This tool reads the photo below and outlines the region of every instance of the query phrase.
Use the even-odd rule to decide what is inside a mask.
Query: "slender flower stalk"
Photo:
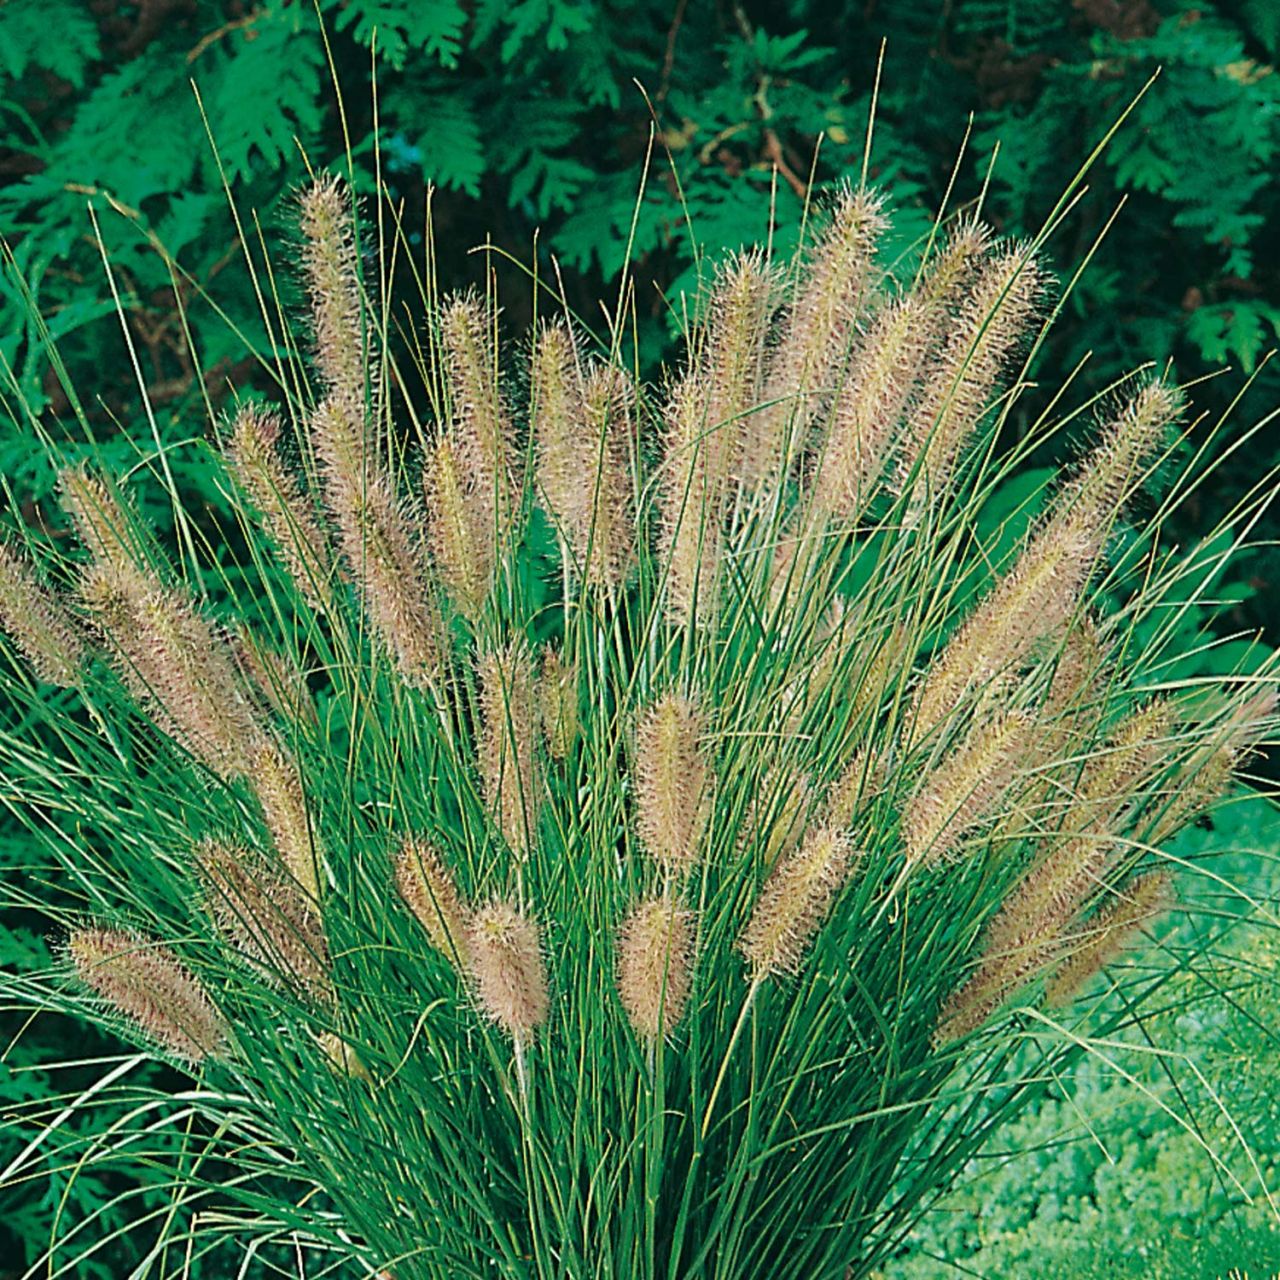
[[[672,1036],[687,1007],[691,983],[693,956],[693,915],[668,894],[644,899],[631,910],[620,929],[617,942],[617,987],[625,1012],[637,1036],[648,1043]]]
[[[472,924],[470,911],[460,896],[451,873],[436,849],[416,836],[404,839],[395,860],[395,881],[399,894],[427,934],[432,946],[465,973],[470,963],[469,934]]]
[[[637,725],[635,743],[635,785],[637,830],[644,845],[669,880],[679,880],[693,869],[698,859],[709,816],[713,791],[713,778],[704,743],[706,732],[705,722],[692,700],[674,692],[666,693],[644,711]]]
[[[194,1065],[227,1054],[230,1038],[227,1026],[202,984],[166,946],[131,933],[95,925],[74,929],[67,941],[68,955],[80,979],[116,1013],[125,1017],[143,1034],[173,1056]]]
[[[537,924],[508,903],[497,901],[480,908],[472,918],[468,934],[468,947],[478,1000],[482,1011],[520,1046],[528,1043],[537,1029],[546,1022],[550,1010],[545,963]]]
[[[223,936],[272,983],[284,985],[317,1007],[331,1006],[335,1002],[328,945],[314,901],[305,897],[291,876],[279,874],[261,855],[245,847],[206,839],[195,850],[195,866],[204,891],[205,908]]]
[[[837,830],[819,827],[810,831],[799,848],[781,859],[766,879],[750,918],[737,943],[750,968],[753,985],[773,975],[797,974],[816,934],[826,920],[836,896],[854,866],[856,856],[847,835]]]
[[[239,484],[257,510],[288,574],[305,599],[315,608],[324,608],[328,599],[333,566],[330,547],[298,478],[285,466],[278,450],[282,426],[278,415],[253,404],[242,404],[235,414],[226,447],[226,455]]]
[[[536,753],[538,733],[538,702],[535,689],[532,658],[527,645],[520,639],[496,651],[490,652],[479,661],[481,724],[479,759],[486,801],[508,846],[520,857],[526,856],[537,831],[541,784]]]
[[[5,543],[0,542],[0,629],[11,637],[39,679],[50,684],[71,688],[78,683],[86,657],[86,647],[74,621],[51,592],[39,579],[34,567],[27,558]]]

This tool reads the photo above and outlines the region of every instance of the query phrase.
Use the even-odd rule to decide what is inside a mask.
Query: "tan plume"
[[[520,856],[526,855],[537,832],[541,782],[537,766],[538,706],[535,690],[532,657],[525,641],[517,639],[501,649],[487,653],[479,661],[481,724],[479,755],[485,798],[509,847]]]
[[[548,1017],[549,1007],[546,972],[537,925],[508,902],[494,902],[479,909],[472,918],[468,938],[472,972],[481,1010],[519,1044],[527,1042]]]
[[[71,687],[77,684],[86,656],[86,646],[72,618],[53,594],[40,580],[34,567],[26,557],[5,543],[0,542],[0,628],[11,637],[39,679],[50,684]]]
[[[229,1046],[229,1029],[201,983],[169,949],[156,942],[128,932],[96,926],[74,929],[67,942],[68,955],[80,979],[114,1010],[173,1056],[193,1064],[225,1054]]]
[[[284,567],[305,599],[315,608],[324,608],[329,596],[332,558],[326,534],[322,531],[308,497],[297,477],[285,465],[279,453],[281,423],[278,414],[249,403],[239,407],[230,427],[226,453],[238,483],[251,500],[280,555]]]
[[[468,935],[471,923],[469,910],[459,894],[452,875],[437,850],[421,838],[408,837],[403,842],[395,860],[395,882],[401,897],[425,931],[433,947],[463,971],[467,970],[470,961]]]
[[[705,746],[706,726],[693,700],[672,691],[662,695],[642,713],[637,726],[635,744],[635,794],[637,825],[642,842],[669,879],[679,879],[696,865],[709,816],[714,782]]]
[[[690,992],[694,946],[693,915],[669,895],[643,899],[631,910],[620,929],[617,942],[617,987],[627,1017],[639,1038],[650,1042],[671,1036],[684,1014]]]
[[[814,937],[827,918],[835,898],[854,865],[856,855],[846,834],[830,828],[814,828],[807,834],[801,846],[781,859],[766,879],[749,920],[737,944],[750,966],[753,981],[784,973],[797,973]]]
[[[335,999],[328,946],[318,912],[290,877],[283,876],[252,849],[208,839],[195,848],[196,869],[204,890],[206,910],[220,931],[233,947],[272,981],[287,986],[309,1002],[319,1006],[330,1006]]]

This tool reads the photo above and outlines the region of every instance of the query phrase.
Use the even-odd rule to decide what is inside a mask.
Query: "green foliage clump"
[[[859,1277],[881,1265],[960,1166],[1087,1050],[1081,985],[1172,905],[1171,837],[1214,806],[1276,724],[1275,655],[1186,633],[1271,490],[1260,489],[1190,558],[1163,543],[1161,521],[1198,488],[1194,465],[1166,479],[1154,520],[1126,522],[1138,495],[1176,452],[1186,395],[1164,378],[1136,377],[1099,406],[1045,406],[1011,454],[999,442],[1031,392],[1019,370],[1049,302],[1039,240],[1011,243],[968,217],[941,223],[904,260],[882,194],[844,188],[797,253],[731,255],[691,307],[683,360],[651,386],[626,295],[610,330],[593,337],[540,279],[538,321],[517,372],[501,342],[495,288],[440,295],[430,273],[407,298],[360,257],[390,193],[361,225],[344,182],[325,176],[299,202],[309,359],[282,337],[270,404],[249,395],[188,453],[215,473],[229,516],[183,510],[171,450],[158,444],[139,468],[175,512],[176,558],[135,507],[129,479],[49,453],[66,531],[14,530],[0,547],[6,805],[46,868],[10,900],[45,915],[67,938],[59,964],[8,983],[18,1003],[80,1012],[198,1079],[194,1088],[145,1096],[83,1160],[90,1168],[141,1157],[165,1171],[174,1211],[138,1223],[149,1257],[229,1246],[242,1262],[288,1238],[321,1263],[417,1276]],[[1019,461],[1090,412],[1094,440],[1070,471],[1010,494]],[[1136,1024],[1171,972],[1131,969],[1124,1002],[1100,1016],[1100,1041]],[[84,1229],[53,1240],[49,1267],[93,1253]],[[121,1093],[109,1075],[68,1102],[72,1113]],[[256,280],[281,280],[286,268],[244,244]],[[401,227],[374,266],[410,250]],[[261,310],[290,324],[274,286]],[[146,1202],[145,1179],[109,1203]],[[401,313],[421,343],[392,341]],[[19,1111],[38,1130],[44,1102]]]

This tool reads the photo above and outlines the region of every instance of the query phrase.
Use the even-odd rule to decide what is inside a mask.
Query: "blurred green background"
[[[886,41],[870,176],[891,191],[902,241],[923,234],[954,178],[951,208],[982,198],[985,217],[1009,236],[1034,235],[1099,141],[1159,71],[1088,175],[1088,192],[1047,244],[1049,263],[1063,282],[1093,253],[1034,369],[1049,388],[1076,370],[1076,403],[1144,360],[1171,358],[1182,382],[1215,376],[1193,392],[1210,425],[1254,377],[1232,418],[1237,435],[1280,403],[1280,369],[1265,360],[1280,333],[1280,76],[1280,5],[1273,0],[856,0],[633,0],[319,0],[142,0],[0,0],[0,478],[14,521],[42,527],[51,505],[54,472],[19,404],[71,455],[88,449],[122,471],[160,444],[190,509],[222,503],[214,482],[179,445],[202,432],[234,387],[253,384],[279,333],[258,306],[227,200],[231,194],[245,235],[283,265],[293,256],[292,195],[311,166],[351,163],[366,194],[382,180],[413,247],[423,247],[429,184],[442,285],[480,283],[484,237],[519,262],[563,272],[568,300],[593,322],[630,252],[637,285],[635,318],[651,357],[672,353],[679,294],[697,284],[701,259],[769,236],[783,254],[798,242],[810,178],[818,192],[859,172],[881,40]],[[1221,1276],[1230,1266],[1280,1270],[1280,1247],[1265,1213],[1237,1209],[1247,1198],[1141,1090],[1101,1100],[1124,1119],[1106,1139],[1060,1147],[1067,1086],[1010,1145],[1040,1152],[952,1198],[909,1247],[903,1277],[952,1274],[934,1255],[987,1275],[1092,1276],[1063,1240],[1101,1260],[1097,1275]],[[18,1275],[47,1242],[111,1200],[110,1179],[61,1173],[0,1192],[0,1276]],[[0,1108],[53,1095],[92,1076],[39,1064],[114,1050],[53,1018],[6,1025]],[[1255,959],[1257,990],[1223,999],[1186,1033],[1240,1090],[1277,1057],[1248,1001],[1276,1002],[1275,967]],[[1279,633],[1277,522],[1271,514],[1225,588],[1227,629]],[[1280,459],[1280,430],[1269,429],[1229,458],[1179,516],[1170,536],[1190,544]],[[0,960],[18,969],[48,960],[38,923],[11,912],[0,926]],[[114,1209],[93,1225],[107,1243],[81,1274],[116,1278],[134,1261]],[[534,298],[521,268],[501,265],[499,286],[512,332],[527,324]],[[1280,837],[1266,808],[1253,808],[1241,826],[1206,834],[1274,850]],[[1254,1145],[1276,1147],[1275,1104],[1261,1087],[1245,1099],[1259,1125]],[[109,256],[139,363],[129,362],[101,259]],[[0,843],[0,873],[17,875],[25,853],[10,840]],[[74,1118],[88,1139],[111,1123],[107,1109]],[[17,1128],[0,1141],[0,1165],[27,1137]],[[1086,1077],[1070,1088],[1104,1093],[1115,1085]],[[1212,1248],[1196,1238],[1199,1222],[1213,1224]],[[160,506],[146,513],[163,531],[171,515]],[[156,419],[143,415],[139,377]]]

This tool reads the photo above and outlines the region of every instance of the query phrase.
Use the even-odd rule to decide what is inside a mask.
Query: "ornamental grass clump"
[[[850,186],[819,216],[811,246],[787,263],[750,249],[709,272],[679,366],[648,382],[625,327],[593,335],[541,281],[534,329],[514,343],[494,290],[412,299],[413,341],[396,340],[402,300],[371,293],[349,188],[324,176],[300,200],[306,336],[215,422],[203,457],[222,474],[228,507],[193,520],[182,556],[143,521],[137,491],[169,474],[146,456],[130,478],[67,464],[49,540],[9,520],[0,554],[6,803],[48,865],[15,895],[39,910],[51,870],[71,898],[50,914],[66,945],[54,972],[9,984],[24,1002],[86,1012],[200,1079],[139,1102],[114,1145],[83,1153],[50,1131],[48,1149],[94,1166],[181,1130],[172,1214],[138,1228],[154,1248],[266,1250],[399,1280],[454,1277],[799,1280],[869,1276],[991,1131],[1084,1053],[1136,1020],[1178,959],[1128,964],[1126,947],[1197,895],[1168,842],[1224,798],[1276,724],[1274,664],[1261,646],[1234,644],[1212,678],[1203,673],[1222,537],[1187,551],[1161,543],[1162,521],[1204,474],[1170,465],[1195,409],[1169,376],[1146,369],[1074,410],[1063,393],[1038,415],[1023,365],[1056,298],[1041,243],[1008,243],[969,217],[942,224],[913,258],[888,256],[886,195]],[[1065,426],[1081,443],[1059,479],[1004,501],[1030,449],[1054,450]],[[91,1220],[56,1241],[50,1268],[62,1275],[93,1245]],[[1272,491],[1263,484],[1234,509],[1224,542],[1237,548]],[[37,1142],[8,1173],[34,1177]],[[1125,1000],[1099,1003],[1100,974]]]

